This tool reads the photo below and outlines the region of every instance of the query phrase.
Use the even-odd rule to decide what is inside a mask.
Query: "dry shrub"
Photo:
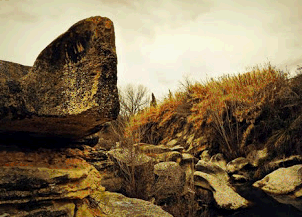
[[[153,139],[153,144],[162,143],[168,141],[178,132],[182,130],[184,124],[193,126],[198,135],[204,134],[211,145],[211,154],[219,152],[223,153],[229,160],[241,156],[245,155],[246,146],[250,144],[256,144],[257,149],[262,147],[266,144],[271,150],[275,149],[287,153],[291,151],[301,152],[301,146],[296,135],[301,134],[301,117],[297,114],[301,114],[302,90],[299,86],[302,76],[297,77],[291,81],[287,78],[287,74],[273,67],[269,64],[263,68],[255,67],[249,72],[235,76],[224,76],[216,80],[212,79],[206,83],[186,83],[184,92],[175,93],[174,96],[167,97],[165,101],[156,107],[147,108],[140,114],[133,116],[126,128],[126,134],[129,135],[137,133],[141,127],[145,127],[147,135]],[[142,135],[142,141],[147,141],[147,137]]]

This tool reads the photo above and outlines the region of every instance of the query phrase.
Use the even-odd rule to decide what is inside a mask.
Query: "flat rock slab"
[[[253,184],[254,187],[259,188],[271,196],[276,200],[281,203],[290,204],[298,209],[302,211],[302,164],[298,164],[287,168],[280,168],[274,171],[266,176],[262,179],[258,181]]]
[[[282,194],[286,194],[294,192],[298,187],[302,187],[302,164],[298,164],[287,168],[280,168],[274,171],[266,176],[262,179],[254,183],[253,186],[261,189],[267,193],[279,195]]]
[[[134,217],[143,217],[141,216],[148,217],[174,217],[165,211],[160,207],[152,204],[152,203],[140,199],[132,198],[128,198],[121,194],[109,192],[97,192],[91,195],[91,196],[98,205],[92,212],[90,207],[90,213],[85,211],[85,203],[82,209],[80,206],[78,211],[77,216],[92,216],[125,217],[131,216]],[[94,215],[97,213],[99,215]],[[84,215],[79,215],[82,214]]]
[[[198,186],[213,192],[214,199],[219,207],[224,209],[231,210],[236,210],[240,208],[245,208],[250,205],[249,201],[242,197],[236,192],[234,190],[231,186],[229,182],[229,178],[226,172],[219,166],[211,162],[207,162],[200,160],[196,166],[196,170],[197,170],[194,174],[194,182],[195,186]]]
[[[110,19],[98,16],[88,18],[80,21],[75,24],[51,43],[40,53],[32,67],[4,61],[0,61],[0,134],[14,136],[19,133],[23,133],[37,137],[59,137],[71,139],[79,139],[97,131],[100,125],[116,118],[119,112],[119,104],[117,86],[117,58],[115,46],[115,39],[113,23]]]

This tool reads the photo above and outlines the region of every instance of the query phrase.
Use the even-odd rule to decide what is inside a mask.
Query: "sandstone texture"
[[[106,216],[110,217],[119,216],[171,216],[159,207],[146,201],[126,197],[121,194],[108,192],[105,189],[101,184],[105,174],[96,170],[91,164],[87,162],[84,158],[92,155],[98,150],[83,147],[83,150],[77,149],[62,149],[58,150],[48,149],[28,150],[15,148],[0,151],[0,216],[28,217],[31,216],[54,216],[87,217]]]
[[[19,134],[40,137],[60,137],[70,139],[78,139],[93,133],[98,130],[100,125],[116,118],[119,112],[119,105],[117,87],[117,57],[116,53],[114,29],[112,21],[104,17],[92,17],[80,21],[75,24],[46,47],[38,56],[32,67],[25,66],[0,60],[0,132],[3,136]]]

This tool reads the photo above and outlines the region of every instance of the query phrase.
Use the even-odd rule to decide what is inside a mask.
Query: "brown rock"
[[[57,38],[42,51],[37,58],[32,68],[13,63],[0,62],[0,94],[1,98],[0,107],[0,133],[5,134],[10,133],[23,132],[36,136],[57,136],[70,139],[78,139],[95,132],[102,123],[115,119],[119,112],[119,107],[118,94],[116,85],[117,81],[117,59],[115,47],[115,40],[113,23],[108,18],[102,17],[91,17],[78,22]]]

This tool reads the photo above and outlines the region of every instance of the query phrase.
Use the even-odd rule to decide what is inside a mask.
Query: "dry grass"
[[[146,133],[149,138],[142,134],[140,142],[146,142],[146,140],[154,144],[163,143],[170,140],[175,134],[182,130],[183,124],[191,124],[196,132],[201,132],[206,135],[210,143],[213,152],[222,152],[229,159],[244,155],[247,145],[254,143],[270,144],[270,146],[278,147],[282,147],[289,138],[292,133],[300,130],[300,118],[297,116],[300,106],[302,91],[298,91],[297,86],[299,82],[290,82],[286,74],[268,64],[264,68],[255,67],[249,72],[233,76],[224,76],[216,80],[212,79],[204,83],[198,83],[192,84],[187,82],[183,91],[172,94],[156,107],[147,108],[142,112],[132,117],[127,125],[125,133],[126,137],[140,132],[142,127],[146,129]],[[287,117],[283,114],[285,110],[292,114]]]

